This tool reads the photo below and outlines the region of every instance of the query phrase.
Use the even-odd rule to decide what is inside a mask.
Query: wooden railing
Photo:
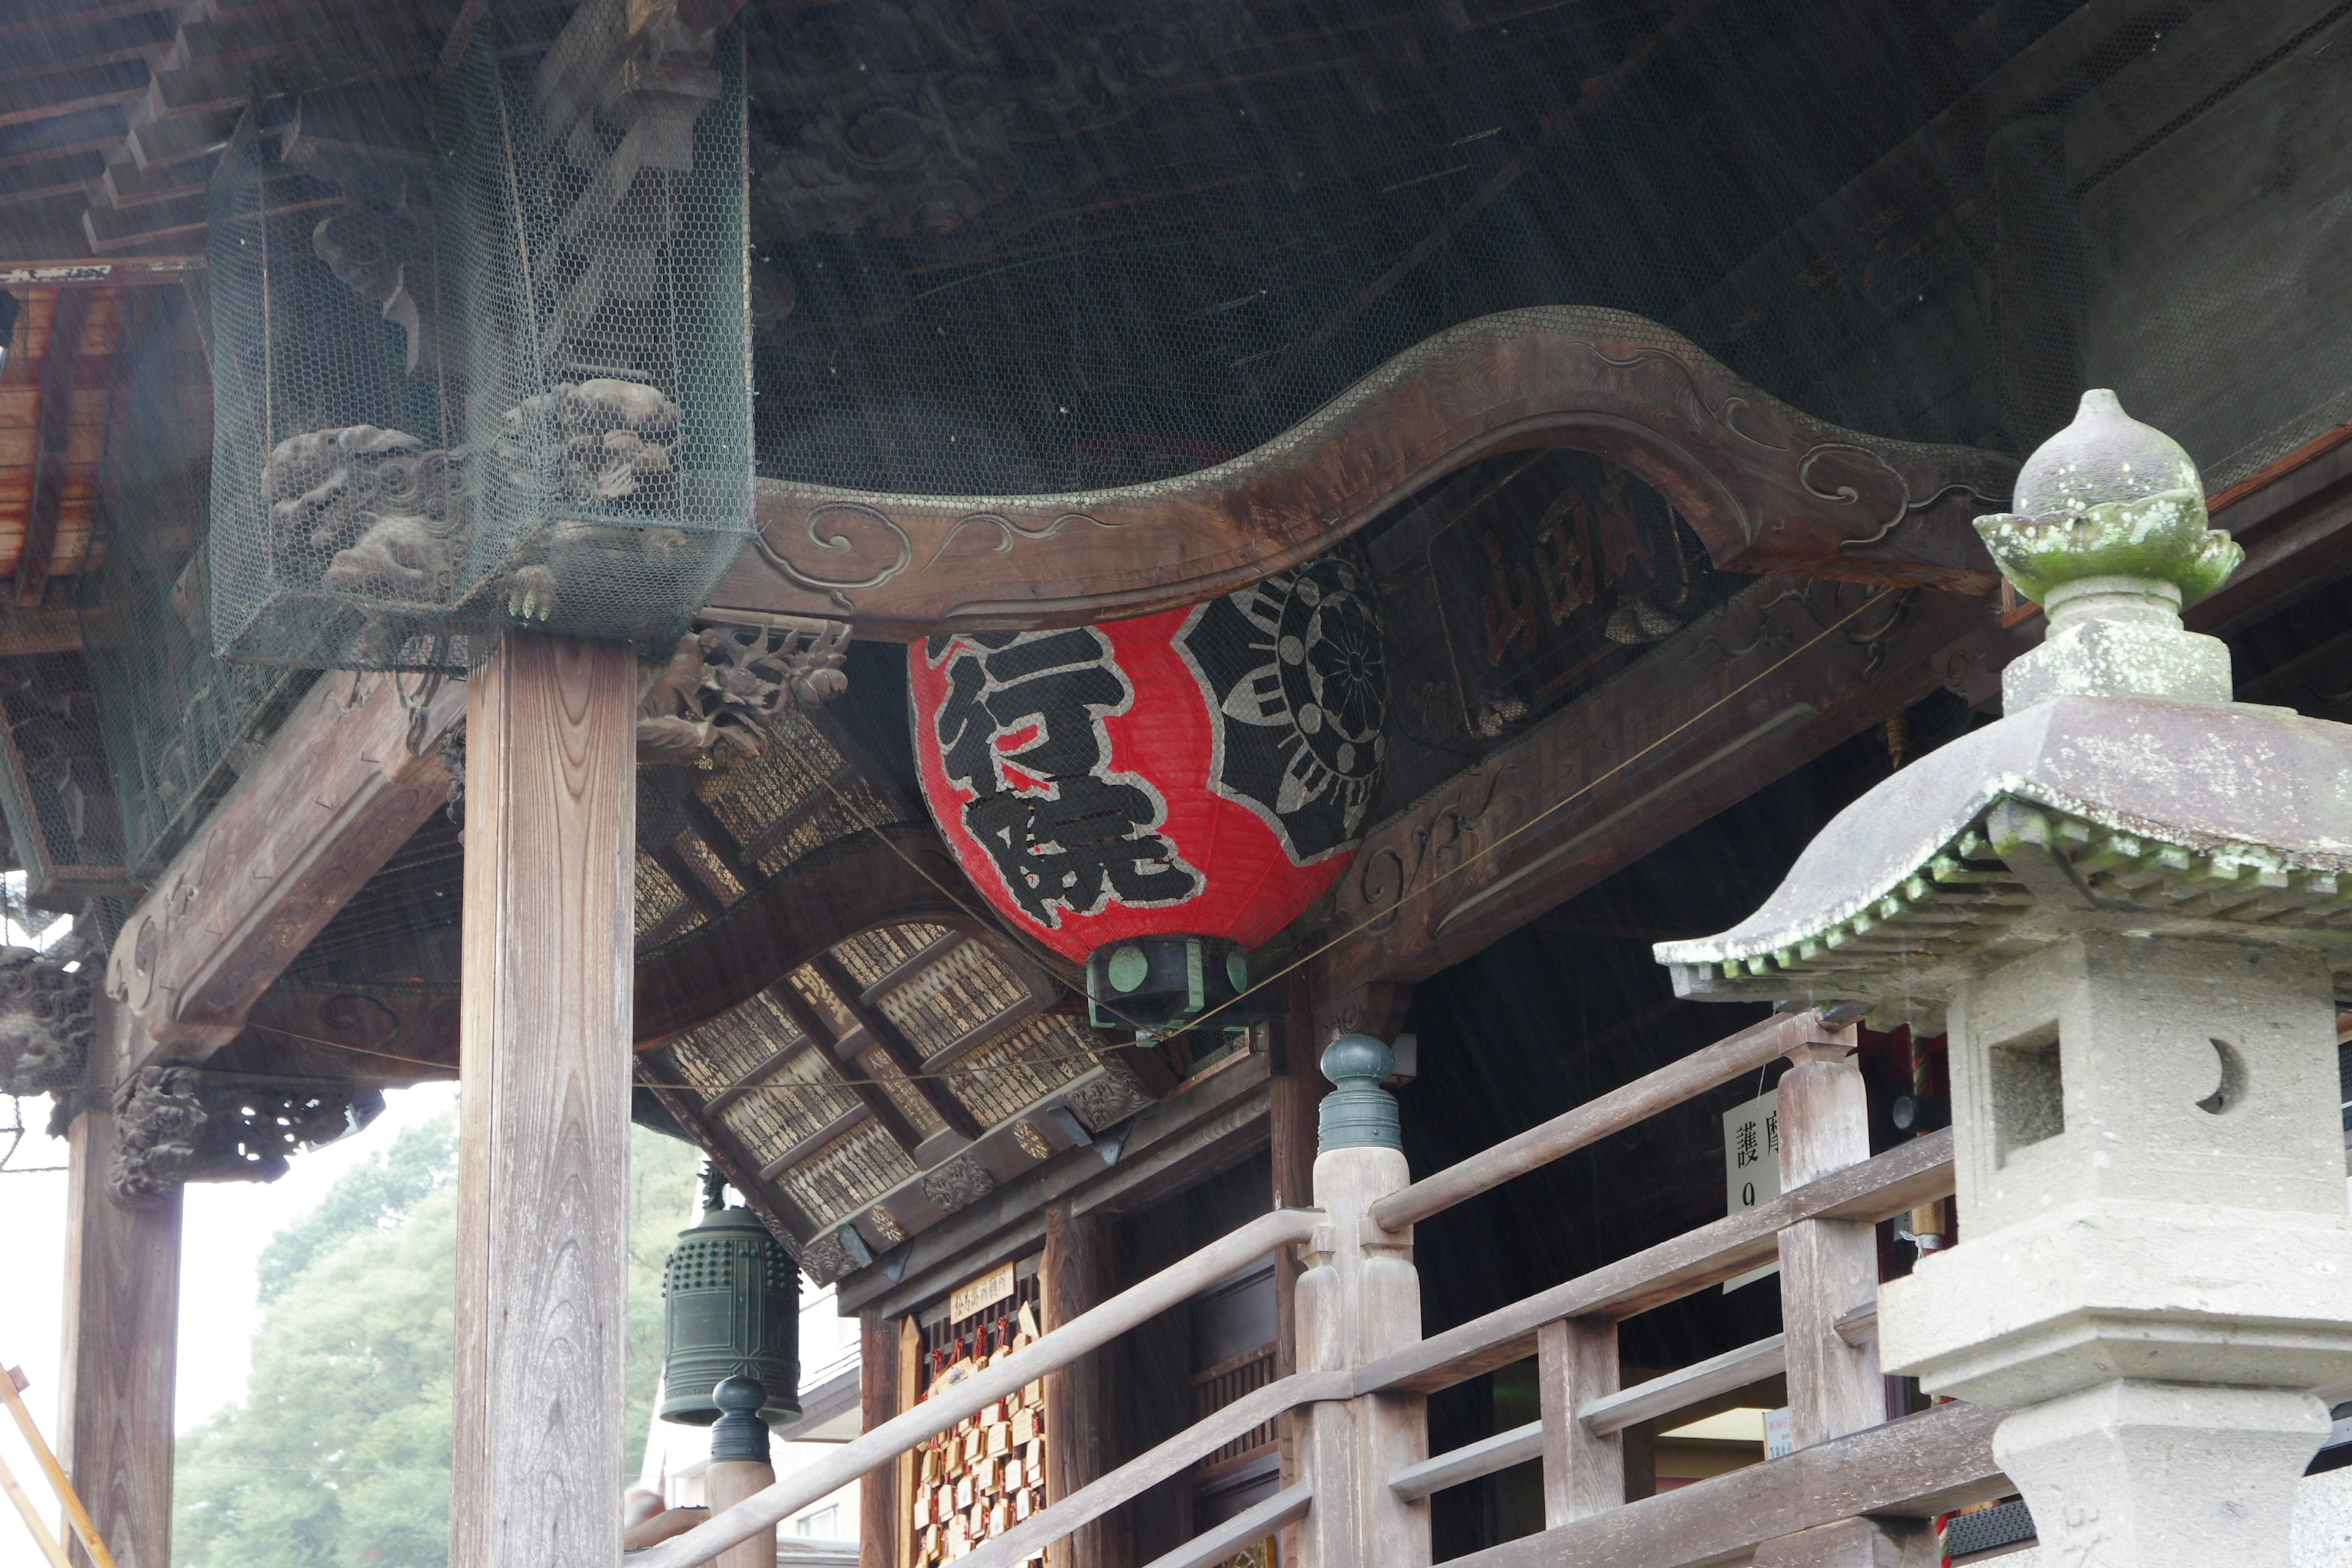
[[[1270,1343],[1192,1374],[1196,1419],[1204,1419],[1276,1380],[1277,1345]],[[1273,1445],[1276,1439],[1276,1423],[1271,1418],[1204,1456],[1202,1462],[1208,1467],[1226,1464],[1250,1457]]]
[[[1588,1560],[1675,1568],[1734,1557],[1780,1536],[1865,1515],[1922,1516],[2009,1490],[1990,1456],[1991,1413],[1951,1404],[1888,1423],[1875,1358],[1875,1225],[1954,1190],[1949,1132],[1937,1132],[1870,1157],[1852,1037],[1807,1014],[1770,1018],[1420,1182],[1404,1184],[1402,1155],[1384,1148],[1327,1149],[1317,1163],[1317,1209],[1278,1210],[1246,1226],[684,1535],[632,1558],[637,1568],[689,1568],[1029,1383],[1286,1247],[1300,1248],[1299,1372],[1222,1402],[1190,1427],[971,1552],[958,1568],[1009,1568],[1194,1464],[1233,1449],[1287,1411],[1302,1411],[1294,1484],[1146,1568],[1202,1568],[1295,1521],[1308,1568],[1415,1568],[1431,1561],[1425,1500],[1436,1492],[1538,1458],[1545,1468],[1546,1531],[1459,1560],[1480,1568]],[[1764,1205],[1684,1234],[1433,1336],[1420,1335],[1410,1228],[1452,1206],[1784,1057],[1794,1059],[1780,1090],[1784,1193]],[[1624,1501],[1623,1432],[1777,1375],[1786,1375],[1798,1451],[1631,1504]],[[1616,1324],[1779,1258],[1785,1331],[1621,1389]],[[1538,1361],[1541,1418],[1451,1452],[1428,1457],[1423,1396],[1532,1355]]]
[[[689,1568],[896,1459],[904,1453],[1042,1376],[1056,1371],[1288,1245],[1307,1239],[1320,1216],[1314,1209],[1284,1209],[1260,1216],[1179,1262],[1044,1335],[1038,1341],[841,1447],[837,1451],[783,1478],[756,1496],[720,1512],[688,1532],[630,1557],[631,1568]],[[1250,1403],[1245,1400],[1188,1431],[1187,1437],[1218,1425]],[[1055,1511],[1050,1510],[1028,1521],[1036,1524]]]

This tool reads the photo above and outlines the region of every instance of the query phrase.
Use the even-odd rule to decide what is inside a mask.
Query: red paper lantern
[[[1087,959],[1099,1022],[1154,1025],[1211,1009],[1247,985],[1242,955],[1269,940],[1332,883],[1353,853],[1384,753],[1385,680],[1373,585],[1352,558],[1335,554],[1202,605],[1060,632],[950,634],[909,648],[914,746],[925,797],[936,822],[974,883],[1009,923],[1072,959]]]

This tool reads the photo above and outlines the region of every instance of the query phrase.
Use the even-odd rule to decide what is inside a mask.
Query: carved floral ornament
[[[213,1071],[201,1067],[161,1064],[143,1067],[114,1093],[116,1139],[108,1176],[108,1194],[118,1204],[132,1208],[162,1201],[176,1185],[192,1181],[274,1181],[286,1173],[290,1155],[336,1140],[368,1124],[384,1108],[382,1092],[372,1087],[313,1078]]]
[[[758,624],[709,626],[680,639],[668,658],[654,671],[639,700],[637,742],[639,763],[680,763],[756,754],[768,743],[771,721],[788,704],[814,710],[846,689],[847,626],[840,623],[777,616]]]

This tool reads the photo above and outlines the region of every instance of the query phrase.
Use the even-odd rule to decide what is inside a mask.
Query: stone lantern
[[[1881,1290],[1881,1362],[1933,1392],[2005,1410],[1994,1452],[2032,1508],[2050,1563],[2288,1568],[2294,1485],[2330,1426],[2314,1389],[2352,1378],[2352,1239],[2337,1098],[2335,1021],[2352,981],[2352,727],[2231,700],[2228,650],[2180,626],[2180,604],[2221,585],[2243,557],[2226,534],[2208,530],[2202,483],[2183,449],[2096,390],[2019,474],[2016,512],[1976,523],[2003,574],[2050,616],[2045,642],[2004,672],[2005,717],[1901,770],[1832,821],[1757,914],[1725,934],[1657,947],[1680,995],[1868,1009],[1876,1022],[1949,1034],[1960,1242]]]

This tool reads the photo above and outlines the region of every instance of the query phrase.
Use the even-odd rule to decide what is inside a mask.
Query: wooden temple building
[[[2352,1371],[2323,1291],[2290,1323],[2235,1297],[2051,1308],[2113,1363],[1998,1375],[1950,1346],[1967,1259],[2074,1188],[2064,1140],[2172,1138],[2171,1110],[2109,1114],[2085,1026],[1990,1037],[1989,965],[2143,938],[2274,957],[2276,1048],[2216,1024],[2168,1174],[2084,1204],[2237,1204],[2305,1226],[2244,1257],[2249,1289],[2336,1252],[2352,1068],[2338,1076],[2352,869],[2352,13],[2332,0],[18,0],[0,19],[0,807],[32,901],[75,916],[70,943],[0,956],[0,1088],[52,1098],[73,1171],[63,1458],[121,1568],[168,1568],[181,1192],[188,1181],[268,1180],[421,1080],[464,1086],[453,1564],[612,1564],[619,1544],[624,1181],[631,1121],[695,1143],[796,1266],[861,1324],[863,1436],[641,1557],[646,1568],[755,1563],[791,1510],[858,1480],[865,1567],[1928,1563],[2032,1538],[2085,1564],[2218,1562],[2189,1479],[2054,1459],[2059,1404],[2214,1381],[2252,1398],[2231,1560],[2282,1568],[2295,1478],[2345,1458]],[[1920,858],[1868,886],[1855,821],[1925,825],[1980,755],[1990,793]],[[2029,721],[2113,763],[2075,785],[2002,750]],[[2161,501],[2174,555],[2106,539]],[[2099,703],[2196,709],[2126,737]],[[2074,1504],[2109,1493],[2114,1532],[2089,1556]],[[2090,388],[2179,445],[2114,433]]]

